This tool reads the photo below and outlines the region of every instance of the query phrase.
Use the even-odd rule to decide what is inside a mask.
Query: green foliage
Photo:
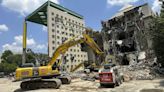
[[[3,52],[1,57],[2,61],[2,63],[0,63],[0,72],[4,72],[6,74],[10,74],[8,73],[14,72],[17,66],[20,62],[18,62],[18,59],[22,58],[17,55],[14,55],[12,51],[8,50],[7,50]]]
[[[0,72],[5,72],[3,73],[8,74],[15,71],[16,67],[17,67],[16,64],[3,63],[0,63]]]
[[[1,60],[2,58],[2,63],[0,63],[0,72],[5,72],[3,73],[7,74],[11,73],[15,71],[16,67],[21,66],[22,62],[22,54],[13,54],[13,52],[9,50],[7,50],[3,52],[2,55]],[[35,60],[36,58],[39,59],[39,60],[42,64],[43,61],[47,61],[48,59],[48,55],[46,54],[37,54],[39,55],[32,53],[27,53],[26,56],[26,63],[34,63],[35,65]]]
[[[158,64],[159,62],[162,66],[163,68],[164,66],[164,12],[162,8],[160,16],[157,16],[154,21],[155,25],[154,25],[152,34],[153,40],[153,45],[155,53],[158,59]]]
[[[2,62],[9,61],[7,60],[9,56],[13,55],[12,51],[8,50],[4,51],[1,57],[2,61]]]

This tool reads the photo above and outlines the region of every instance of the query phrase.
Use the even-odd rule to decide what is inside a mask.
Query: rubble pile
[[[80,79],[88,81],[94,81],[98,79],[99,77],[98,73],[96,72],[94,72],[86,73],[82,71],[77,71],[79,72],[75,72],[70,74],[72,79],[80,78]]]
[[[119,70],[123,73],[124,77],[125,82],[126,81],[133,80],[149,80],[154,79],[157,75],[154,70],[155,64],[154,66],[155,61],[151,60],[140,60],[142,61],[137,62],[139,63],[135,62],[127,66],[119,66]]]
[[[86,76],[86,75],[83,71],[80,71],[72,73],[70,75],[72,79],[80,78]]]

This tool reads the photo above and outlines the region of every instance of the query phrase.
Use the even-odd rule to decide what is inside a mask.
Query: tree
[[[0,72],[5,72],[3,73],[7,74],[11,73],[15,71],[16,67],[21,66],[22,62],[21,63],[22,59],[22,54],[13,54],[12,51],[8,50],[7,50],[3,52],[1,59],[2,59],[2,63],[0,63]],[[27,53],[26,58],[26,63],[34,63],[35,65],[36,61],[35,59],[37,59],[35,58],[39,59],[40,64],[41,63],[45,63],[46,60],[47,62],[48,56],[49,55],[38,53],[40,54],[32,53]]]
[[[13,52],[9,50],[5,50],[2,54],[1,58],[2,60],[2,62],[7,62],[8,61],[8,57],[14,54],[13,53]]]
[[[154,25],[152,34],[153,38],[153,47],[156,55],[158,59],[158,61],[156,61],[162,65],[163,68],[164,66],[164,48],[163,50],[164,44],[164,3],[162,4],[163,8],[161,10],[160,16],[157,16],[154,21],[155,25]]]

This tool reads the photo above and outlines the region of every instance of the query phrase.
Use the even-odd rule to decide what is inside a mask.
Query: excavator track
[[[38,80],[33,80],[23,81],[20,86],[22,88],[20,89],[26,90],[30,90],[42,88],[53,88],[58,89],[61,85],[62,84],[60,79],[42,79]]]
[[[60,76],[59,79],[61,80],[62,84],[70,84],[71,82],[71,77],[69,76]]]

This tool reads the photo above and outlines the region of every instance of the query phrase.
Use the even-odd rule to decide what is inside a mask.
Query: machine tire
[[[111,85],[112,88],[115,88],[116,86],[116,84]]]
[[[100,83],[100,86],[102,87],[106,86],[104,84]]]

